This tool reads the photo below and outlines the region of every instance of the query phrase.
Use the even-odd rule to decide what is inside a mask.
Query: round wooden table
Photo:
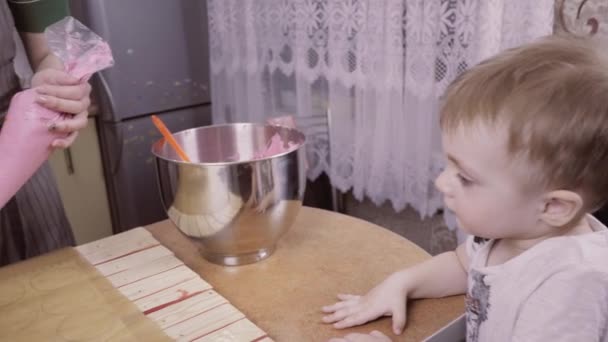
[[[279,243],[276,251],[271,257],[255,264],[235,267],[224,267],[205,261],[198,253],[195,247],[167,220],[146,227],[161,243],[171,250],[187,265],[213,286],[216,291],[225,297],[272,338],[277,341],[324,341],[331,337],[342,336],[350,332],[368,332],[378,329],[393,338],[390,316],[358,327],[340,330],[321,322],[322,314],[320,307],[335,302],[337,293],[363,294],[394,271],[420,262],[431,257],[424,250],[393,232],[368,222],[333,212],[305,207],[300,212],[295,224]],[[408,306],[408,320],[406,328],[399,340],[420,341],[462,314],[464,310],[464,302],[461,295],[448,298],[412,301]]]

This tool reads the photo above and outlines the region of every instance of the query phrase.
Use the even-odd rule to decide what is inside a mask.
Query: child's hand
[[[62,113],[71,114],[70,117],[63,120],[55,126],[49,129],[59,132],[69,133],[69,137],[62,139],[58,139],[52,142],[53,147],[65,148],[70,146],[76,138],[78,131],[86,126],[88,121],[87,117],[88,115],[87,110],[90,103],[90,98],[91,86],[86,82],[82,82],[63,71],[49,68],[41,70],[34,74],[31,83],[39,95],[36,102],[49,109]]]
[[[359,296],[344,294],[338,294],[340,301],[332,305],[323,307],[322,311],[329,314],[323,317],[323,322],[328,323],[332,323],[335,328],[340,329],[363,324],[382,316],[393,316],[393,330],[395,334],[400,334],[405,326],[406,318],[406,306],[407,292],[404,279],[403,274],[398,272],[390,276],[364,296]]]
[[[365,334],[355,333],[347,335],[342,338],[334,338],[329,340],[328,342],[391,342],[390,338],[378,331],[372,331],[369,335]]]

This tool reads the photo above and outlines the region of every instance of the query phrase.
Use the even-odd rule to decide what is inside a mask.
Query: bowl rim
[[[248,164],[265,161],[271,159],[284,156],[293,152],[295,152],[305,146],[307,142],[306,135],[299,129],[281,125],[257,123],[245,122],[237,122],[231,123],[214,124],[190,128],[173,133],[174,134],[184,134],[190,131],[207,129],[230,126],[246,126],[269,127],[278,127],[289,130],[294,132],[302,137],[302,142],[295,147],[279,154],[262,158],[238,161],[216,162],[188,162],[180,160],[168,158],[159,154],[157,152],[165,142],[163,137],[160,138],[152,144],[151,151],[154,156],[158,159],[173,163],[185,165],[216,166],[223,166],[243,164]]]

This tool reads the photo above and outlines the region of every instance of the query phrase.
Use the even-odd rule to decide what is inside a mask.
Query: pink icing
[[[253,159],[261,159],[274,156],[291,150],[297,146],[294,142],[288,142],[286,147],[281,137],[277,132],[271,139],[269,143],[266,148],[255,153]]]
[[[38,93],[31,89],[16,94],[12,99],[4,125],[0,133],[0,164],[2,168],[0,175],[0,206],[1,208],[34,173],[49,156],[51,152],[50,144],[54,139],[65,137],[65,134],[52,133],[47,128],[52,121],[61,119],[62,115],[38,105],[34,101]]]

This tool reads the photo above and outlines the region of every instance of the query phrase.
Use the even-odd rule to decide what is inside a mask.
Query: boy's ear
[[[562,190],[558,190],[547,193],[543,198],[543,208],[541,214],[541,220],[550,226],[558,228],[567,225],[578,216],[583,206],[583,200],[581,196],[573,191]]]

